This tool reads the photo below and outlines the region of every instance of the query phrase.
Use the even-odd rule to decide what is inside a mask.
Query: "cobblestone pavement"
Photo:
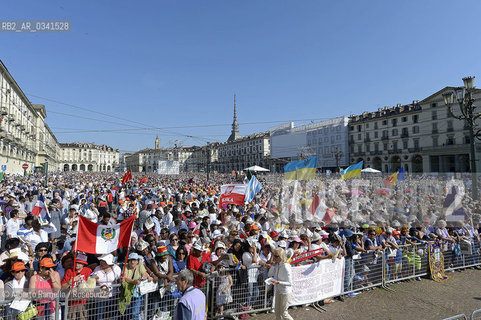
[[[379,288],[361,293],[355,297],[347,297],[344,302],[336,301],[324,307],[328,312],[321,313],[310,307],[299,307],[295,309],[290,308],[289,312],[294,319],[338,319],[342,320],[365,319],[387,319],[391,320],[404,319],[434,319],[438,320],[462,313],[466,314],[468,318],[474,310],[481,309],[481,271],[471,269],[461,272],[447,273],[453,276],[450,280],[442,283],[437,283],[427,278],[420,281],[413,280],[392,285],[390,288],[396,292],[390,292]],[[275,319],[274,313],[254,315],[251,320],[271,320]]]

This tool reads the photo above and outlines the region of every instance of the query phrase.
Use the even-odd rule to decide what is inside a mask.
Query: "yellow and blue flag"
[[[352,165],[345,169],[340,172],[341,174],[341,180],[343,180],[354,177],[359,177],[361,176],[361,172],[363,165],[363,161],[360,161],[359,163]]]
[[[405,179],[404,172],[403,168],[401,168],[393,174],[388,177],[384,180],[384,183],[385,187],[392,186],[390,185],[395,185],[396,183]]]
[[[316,169],[317,165],[317,161],[318,157],[314,156],[304,160],[296,161],[288,163],[284,167],[284,178],[287,180],[311,180],[315,178]]]

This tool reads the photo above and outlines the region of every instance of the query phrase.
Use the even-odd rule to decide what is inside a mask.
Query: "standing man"
[[[13,209],[15,210],[10,211],[10,218],[7,223],[6,226],[7,237],[10,238],[18,238],[17,233],[20,228],[21,224],[21,219],[19,215],[19,211],[17,209]]]
[[[24,205],[25,211],[25,213],[30,214],[33,209],[35,205],[35,202],[33,198],[33,195],[29,193],[27,196],[27,198]]]
[[[113,206],[114,196],[111,190],[110,189],[107,191],[107,195],[108,211],[110,213],[112,213]]]
[[[187,269],[183,269],[178,275],[176,283],[177,287],[181,291],[183,295],[180,299],[177,305],[174,317],[174,320],[182,320],[186,319],[193,320],[206,320],[206,299],[204,293],[198,289],[193,287],[193,275],[191,271]]]

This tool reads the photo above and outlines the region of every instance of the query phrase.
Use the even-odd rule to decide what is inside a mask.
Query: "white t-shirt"
[[[110,286],[114,283],[119,279],[120,279],[122,272],[119,266],[115,265],[114,264],[109,272],[105,272],[100,266],[97,266],[94,270],[95,275],[100,278],[96,281],[98,287],[99,286],[105,285]],[[112,297],[113,293],[114,290],[118,290],[114,287],[108,296],[108,297]]]
[[[340,245],[337,247],[335,247],[331,245],[329,245],[329,250],[333,256],[333,260],[334,258],[338,258],[342,253],[342,249],[341,251],[342,247]]]
[[[258,273],[259,269],[254,267],[259,266],[259,264],[255,263],[252,262],[253,258],[253,255],[249,252],[244,252],[242,258],[243,265],[247,267],[248,269],[248,281],[252,283],[253,282],[257,282]]]
[[[165,214],[162,218],[162,225],[168,227],[172,224],[173,220],[173,215],[169,212]]]
[[[97,223],[98,217],[96,213],[92,210],[89,209],[85,211],[84,217],[92,222]]]
[[[266,262],[270,260],[272,254],[271,253],[270,251],[266,257],[263,252],[260,252],[259,257],[260,260]]]
[[[48,232],[44,231],[46,230],[41,229],[40,232],[40,234],[35,233],[37,232],[32,232],[30,233],[25,237],[25,241],[29,243],[32,249],[35,250],[35,247],[41,242],[48,242]]]
[[[325,243],[321,241],[321,243],[320,244],[316,244],[312,243],[311,246],[311,251],[313,250],[322,249],[326,252],[329,251],[329,248],[326,243]]]
[[[20,225],[21,221],[13,218],[11,218],[7,221],[6,228],[7,237],[9,236],[12,238],[16,238],[17,236],[17,232],[20,228]]]

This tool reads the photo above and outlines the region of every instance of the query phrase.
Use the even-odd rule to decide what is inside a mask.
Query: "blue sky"
[[[48,116],[47,122],[61,142],[85,141],[114,146],[126,152],[153,146],[154,136],[159,135],[162,145],[167,146],[180,139],[184,145],[201,145],[208,141],[225,141],[230,133],[230,126],[187,127],[210,124],[230,124],[232,120],[233,94],[237,93],[238,115],[241,135],[268,130],[282,120],[331,118],[421,99],[448,85],[461,85],[463,75],[479,76],[481,66],[480,49],[477,33],[481,28],[479,16],[481,1],[326,1],[322,0],[284,1],[258,0],[252,1],[208,0],[105,1],[77,0],[24,1],[11,0],[3,2],[0,18],[8,20],[71,20],[72,33],[12,34],[0,32],[0,58],[32,102],[46,104]],[[143,127],[183,127],[167,130],[116,132],[79,132],[79,130],[122,130]],[[44,97],[119,117],[114,118],[84,111],[37,97]],[[266,124],[242,125],[248,122],[271,122]],[[74,115],[101,120],[77,119]]]

